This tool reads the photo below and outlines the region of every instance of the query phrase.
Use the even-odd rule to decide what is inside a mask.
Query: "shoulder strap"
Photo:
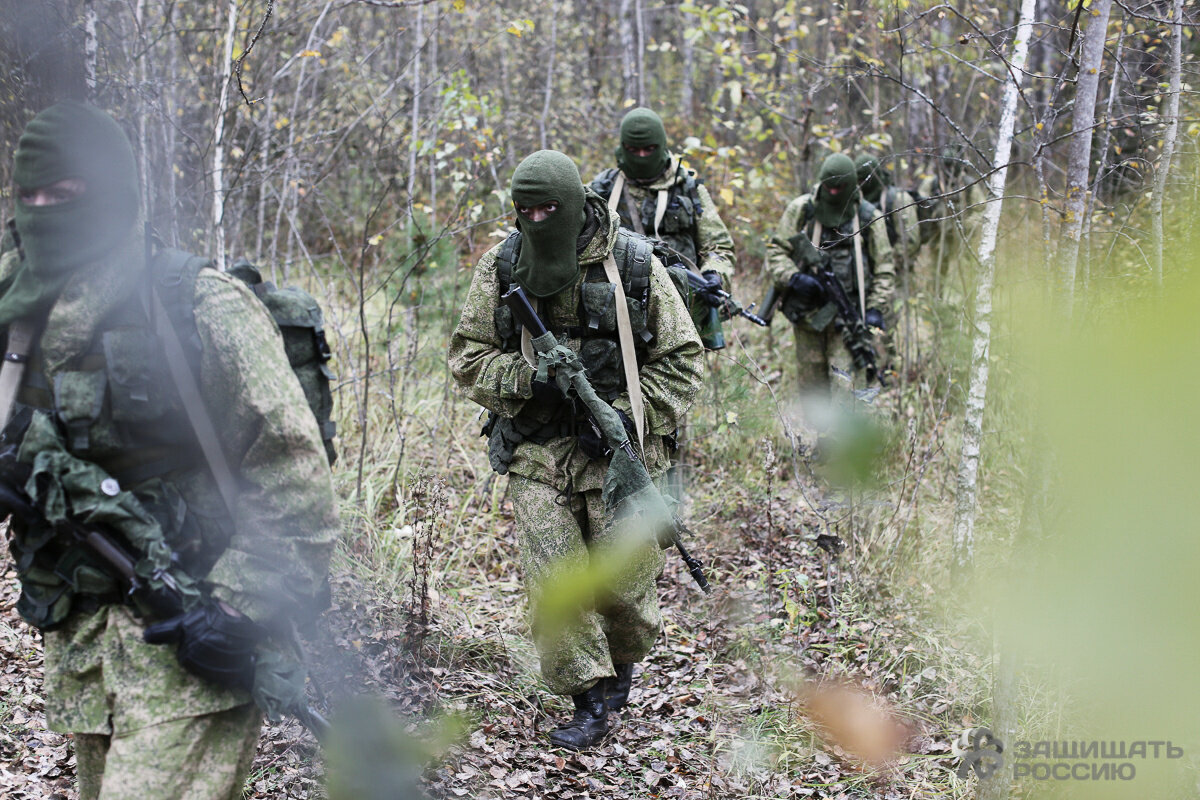
[[[495,261],[501,296],[511,288],[513,270],[520,251],[521,241],[521,231],[514,231],[507,236],[497,253]]]
[[[148,299],[147,314],[157,332],[166,356],[167,365],[189,421],[230,516],[236,518],[237,484],[204,401],[193,369],[201,346],[195,322],[194,299],[195,280],[201,270],[212,265],[210,261],[176,249],[165,249],[156,254],[152,263],[154,277]]]
[[[0,431],[5,428],[11,416],[36,334],[36,326],[30,319],[20,319],[12,321],[8,327],[7,342],[3,359],[3,364],[0,368]]]
[[[865,273],[862,248],[862,217],[861,208],[856,211],[855,220],[856,226],[853,236],[853,242],[856,273],[860,303],[860,313],[865,321]]]
[[[218,439],[215,427],[202,399],[197,381],[178,335],[160,297],[159,287],[155,285],[150,296],[151,307],[150,312],[167,356],[168,367],[179,394],[185,410],[230,516],[236,520],[236,502],[237,494],[236,481]]]
[[[615,298],[619,341],[625,378],[637,435],[639,450],[644,453],[644,438],[645,428],[644,405],[640,384],[633,341],[632,328],[623,282],[614,257],[611,252],[605,257],[604,266],[606,275],[615,288]]]

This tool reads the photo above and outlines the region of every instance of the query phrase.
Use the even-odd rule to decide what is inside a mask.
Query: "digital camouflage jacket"
[[[715,271],[721,275],[726,285],[730,284],[736,261],[732,239],[714,204],[710,193],[693,171],[683,166],[678,157],[672,157],[670,165],[661,176],[648,184],[640,185],[626,179],[624,191],[640,211],[645,235],[654,237],[653,225],[658,192],[668,190],[669,201],[657,236],[694,263],[700,272]],[[619,170],[613,167],[598,174],[589,186],[607,202]],[[621,225],[627,229],[635,230],[625,201],[622,197],[615,208],[621,219]],[[698,209],[686,189],[690,184],[694,189],[695,198],[699,203]]]
[[[241,281],[207,268],[198,275],[194,289],[195,318],[201,352],[198,384],[240,489],[232,522],[204,462],[193,460],[151,479],[131,478],[123,484],[159,516],[169,543],[182,552],[205,551],[191,562],[203,566],[200,578],[215,596],[259,621],[291,610],[320,591],[338,529],[331,475],[315,420],[289,365],[278,330],[265,308]],[[87,446],[78,456],[103,466],[111,474],[121,456],[121,442],[140,441],[143,415],[148,429],[179,401],[159,348],[130,346],[147,323],[130,309],[146,279],[143,235],[137,226],[133,235],[104,261],[75,273],[50,312],[35,358],[40,375],[73,448]],[[105,605],[93,613],[74,613],[61,628],[45,632],[46,717],[51,729],[86,733],[120,733],[153,724],[228,709],[251,701],[248,694],[215,687],[187,673],[177,664],[172,647],[143,644],[141,634],[144,624],[124,605]],[[87,386],[93,394],[91,418],[63,410],[88,406]],[[3,274],[14,267],[18,253],[8,252],[0,265]]]
[[[646,320],[650,336],[639,373],[646,414],[645,457],[650,474],[657,475],[667,468],[668,456],[664,438],[676,431],[700,386],[704,354],[686,307],[662,265],[653,260]],[[504,417],[512,418],[523,412],[532,397],[533,368],[520,352],[505,352],[495,321],[499,297],[499,282],[494,264],[499,245],[481,256],[449,346],[448,363],[460,390],[467,398]],[[517,445],[509,472],[554,486],[561,490],[587,491],[602,488],[608,459],[589,459],[578,447],[574,437],[560,436],[540,444],[528,440]],[[600,264],[615,246],[620,218],[596,197],[588,201],[604,223],[579,255],[580,275],[571,287],[540,303],[538,311],[551,332],[586,326],[581,314],[582,289],[588,265]],[[627,392],[623,392],[612,402],[617,409],[631,413]],[[581,340],[569,337],[562,343],[579,353]]]

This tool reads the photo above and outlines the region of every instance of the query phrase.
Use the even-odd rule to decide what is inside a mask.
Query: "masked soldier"
[[[910,192],[893,185],[891,172],[883,167],[879,160],[873,156],[862,154],[854,159],[860,195],[875,207],[879,215],[884,218],[889,241],[897,267],[909,270],[914,264],[921,242],[916,200]]]
[[[699,386],[703,352],[685,304],[645,238],[621,230],[618,217],[600,197],[584,188],[576,165],[560,151],[540,151],[526,158],[514,172],[510,188],[519,229],[481,257],[449,348],[449,366],[464,395],[492,411],[487,428],[490,460],[497,473],[507,474],[543,677],[551,693],[572,696],[574,717],[549,735],[553,744],[575,750],[591,746],[607,732],[607,710],[619,710],[628,700],[634,666],[648,654],[661,626],[655,583],[664,559],[652,536],[630,541],[604,505],[602,492],[611,459],[627,457],[621,450],[612,455],[587,422],[583,406],[558,387],[565,372],[583,367],[597,394],[622,414],[632,442],[641,439],[645,465],[655,478],[668,466],[665,436],[675,430]],[[542,321],[559,344],[557,377],[535,359],[529,330],[522,327],[499,298],[516,285],[536,300]],[[603,578],[592,587],[586,576]]]
[[[964,148],[960,145],[950,145],[943,148],[939,157],[937,170],[922,176],[919,187],[922,209],[923,241],[927,243],[939,289],[945,292],[953,267],[958,266],[957,275],[963,277],[962,268],[973,264],[973,254],[977,252],[983,212],[987,197],[983,181],[970,179],[967,173],[969,163],[965,158]],[[961,289],[965,294],[965,283]]]
[[[735,263],[733,241],[713,202],[710,193],[693,171],[684,167],[667,146],[666,134],[660,117],[649,108],[635,108],[626,114],[620,125],[620,143],[616,150],[617,167],[603,171],[594,178],[590,186],[620,217],[622,227],[663,241],[681,256],[685,267],[707,279],[707,287],[700,289],[690,311],[706,349],[724,348],[720,311],[723,300],[714,292],[729,286]]]
[[[884,224],[870,224],[878,217],[875,207],[860,197],[854,163],[846,155],[832,154],[822,164],[816,189],[789,202],[767,246],[767,266],[782,297],[779,308],[794,325],[799,384],[802,395],[828,395],[833,378],[846,385],[862,379],[864,371],[862,354],[874,350],[874,343],[843,335],[852,322],[843,318],[834,292],[836,285],[822,285],[817,273],[833,273],[853,316],[868,329],[884,329],[884,313],[892,298],[894,282],[892,251]]]
[[[261,679],[288,649],[281,644],[294,616],[320,596],[337,527],[330,472],[318,429],[268,311],[242,283],[193,258],[162,271],[143,234],[136,167],[130,142],[112,117],[86,104],[64,101],[41,112],[28,124],[16,148],[14,246],[0,261],[0,327],[7,345],[0,389],[4,425],[1,484],[13,515],[9,540],[23,588],[17,610],[44,633],[45,713],[51,729],[73,733],[81,798],[239,798],[253,758],[261,717],[251,697],[270,707],[266,695],[303,691],[303,671],[272,687]],[[155,617],[93,546],[66,534],[72,524],[106,532],[135,562],[142,587],[176,588],[181,614]],[[189,421],[188,404],[207,409],[211,445],[222,452],[225,478],[203,453],[202,436]],[[193,375],[192,394],[175,379],[163,348],[168,324]],[[14,504],[27,493],[28,503],[19,514]]]

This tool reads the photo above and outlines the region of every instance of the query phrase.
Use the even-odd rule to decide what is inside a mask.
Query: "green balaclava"
[[[510,190],[514,206],[534,207],[553,202],[559,207],[544,220],[534,222],[517,212],[517,226],[523,236],[514,274],[519,284],[530,294],[539,298],[551,297],[571,285],[579,274],[577,241],[585,223],[585,190],[576,164],[566,154],[551,150],[540,150],[525,158],[513,173]]]
[[[127,238],[138,216],[139,192],[136,165],[130,141],[114,119],[96,107],[73,101],[62,101],[42,111],[29,122],[17,145],[13,177],[16,185],[15,225],[24,257],[14,274],[0,284],[0,325],[49,307],[75,270],[101,260]],[[78,197],[52,205],[28,205],[20,200],[21,191],[46,187],[66,179],[82,179],[85,188]]]
[[[834,227],[845,223],[853,216],[858,200],[857,176],[854,163],[848,156],[839,153],[828,156],[822,164],[819,174],[819,185],[815,195],[815,217],[825,227]]]
[[[666,135],[661,118],[654,111],[640,106],[628,112],[622,120],[620,128],[620,144],[616,151],[617,162],[623,172],[633,181],[646,181],[654,179],[664,172],[670,163],[671,155],[667,145]],[[657,146],[655,152],[647,156],[637,156],[625,150],[625,146],[640,147],[648,147],[652,145]]]
[[[856,157],[854,162],[856,171],[859,190],[863,197],[870,202],[877,205],[883,192],[891,183],[890,173],[883,167],[877,158],[866,154],[862,154]]]

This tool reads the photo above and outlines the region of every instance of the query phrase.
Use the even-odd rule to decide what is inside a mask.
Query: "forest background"
[[[469,729],[499,736],[511,721],[544,718],[525,623],[505,485],[488,470],[475,407],[456,397],[443,355],[476,259],[512,224],[507,179],[523,156],[544,146],[568,152],[587,178],[612,164],[619,118],[635,104],[657,109],[677,153],[704,178],[738,247],[733,293],[745,303],[764,296],[763,247],[787,199],[803,192],[828,152],[879,154],[903,188],[937,177],[937,237],[904,280],[902,367],[860,447],[839,464],[818,466],[794,424],[791,339],[782,320],[767,332],[731,323],[731,347],[708,357],[710,376],[692,419],[690,519],[724,599],[697,601],[683,574],[668,595],[668,657],[651,669],[646,694],[664,701],[619,740],[615,771],[564,777],[532,746],[487,751],[487,742],[458,742],[425,777],[434,794],[592,791],[595,796],[769,796],[970,796],[978,779],[956,777],[952,741],[961,729],[987,722],[1003,741],[1168,738],[1200,706],[1184,670],[1196,663],[1195,627],[1171,621],[1188,602],[1182,564],[1197,563],[1181,522],[1189,518],[1194,426],[1181,425],[1195,380],[1194,283],[1187,259],[1198,189],[1192,3],[1026,0],[1020,9],[983,3],[611,0],[321,0],[179,3],[172,0],[5,0],[0,7],[0,151],[9,154],[30,114],[65,95],[93,100],[125,122],[138,153],[149,222],[165,241],[229,263],[247,257],[278,283],[304,285],[322,302],[334,351],[341,457],[335,469],[346,529],[338,562],[378,621],[365,652],[406,662],[406,679],[442,697],[416,705],[464,713]],[[877,734],[899,720],[904,759],[872,767],[878,747],[861,742],[808,688],[817,679],[852,686]],[[1088,786],[1089,796],[1193,796],[1188,759],[1145,766],[1139,787]],[[307,778],[262,755],[247,795],[306,796]],[[1152,696],[1136,692],[1120,677],[1143,670],[1145,658],[1157,664]],[[0,158],[0,211],[11,212],[10,160]],[[1002,208],[990,247],[981,217]],[[1007,779],[979,789],[1007,797]],[[1030,32],[1017,66],[1022,18]],[[1007,129],[1012,153],[996,160]],[[1047,790],[1025,780],[1017,794]]]

